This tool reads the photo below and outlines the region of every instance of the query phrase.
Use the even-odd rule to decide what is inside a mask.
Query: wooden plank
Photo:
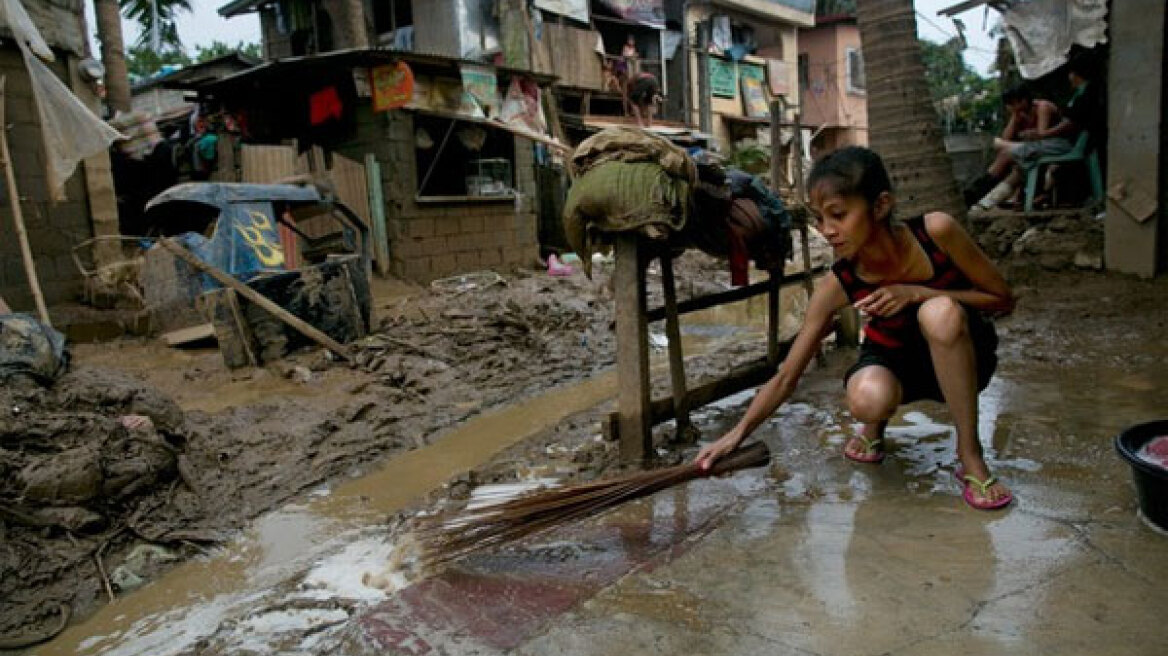
[[[768,311],[767,334],[767,362],[773,366],[777,366],[779,362],[779,342],[781,322],[781,302],[782,274],[771,270],[767,283],[768,287],[768,296],[767,303]]]
[[[169,332],[162,335],[161,338],[170,347],[180,346],[209,339],[216,336],[213,324],[207,323],[198,325]]]
[[[736,368],[726,375],[687,392],[687,404],[690,409],[697,408],[739,392],[762,385],[774,375],[776,368],[763,359]],[[675,418],[673,397],[662,397],[650,401],[648,411],[648,421],[650,427]],[[623,446],[625,433],[622,432],[619,412],[612,412],[606,420],[607,440],[620,439]],[[794,340],[782,343],[780,351],[780,360],[785,356]]]
[[[463,122],[487,126],[506,131],[521,137],[544,144],[564,155],[569,155],[574,150],[569,146],[559,142],[544,134],[540,134],[523,127],[504,123],[498,120],[480,118],[450,111],[433,109],[410,109],[415,112]]]
[[[951,17],[977,7],[987,4],[993,5],[998,4],[989,0],[967,0],[945,8],[940,9],[937,14],[942,16]]]
[[[686,300],[678,303],[678,312],[682,315],[716,306],[746,299],[768,292],[770,280],[739,288]],[[781,287],[802,282],[826,271],[826,267],[817,267],[809,272],[801,272],[783,277],[780,283]],[[665,307],[660,307],[647,310],[646,317],[649,322],[659,321],[665,318]]]
[[[627,462],[644,462],[652,452],[649,416],[649,382],[648,332],[646,317],[645,262],[636,234],[622,233],[616,236],[615,251],[615,285],[618,391],[618,419],[621,459]]]
[[[666,332],[671,381],[674,414],[676,418],[676,439],[684,443],[695,443],[698,436],[695,428],[690,421],[682,347],[672,258],[669,248],[664,248],[660,255],[662,282],[666,316]]]
[[[353,316],[354,325],[359,339],[367,336],[368,332],[368,327],[361,311],[361,305],[357,296],[356,289],[352,277],[351,269],[348,267],[344,267],[341,272],[347,288]]]
[[[247,366],[258,366],[260,362],[257,354],[258,350],[251,327],[245,321],[239,304],[237,295],[232,289],[222,288],[209,291],[199,297],[199,302],[214,329],[220,353],[227,368],[235,369]]]
[[[348,349],[327,335],[296,317],[267,298],[220,269],[201,260],[168,238],[158,240],[162,246],[195,268],[209,275],[223,285],[234,290],[242,296],[271,314],[305,336],[330,350],[347,361],[353,359]]]
[[[241,181],[247,183],[271,184],[297,175],[304,172],[300,170],[296,149],[290,146],[280,146],[244,144],[240,150]]]
[[[383,276],[388,276],[390,269],[390,258],[388,244],[388,233],[386,221],[386,207],[383,193],[380,164],[373,153],[367,153],[365,157],[365,167],[370,210],[370,226],[373,243],[373,256],[378,273]]]
[[[777,98],[770,103],[770,186],[776,195],[779,195],[782,177],[782,155],[783,151],[781,133],[781,125],[784,118],[784,102],[781,98]]]

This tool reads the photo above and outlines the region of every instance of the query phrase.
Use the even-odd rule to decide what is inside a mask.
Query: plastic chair
[[[1075,162],[1081,162],[1085,164],[1088,170],[1092,191],[1091,204],[1102,201],[1104,197],[1103,178],[1098,156],[1095,148],[1089,148],[1089,134],[1084,130],[1079,136],[1073,148],[1069,151],[1061,155],[1046,156],[1039,159],[1034,166],[1029,169],[1027,179],[1025,199],[1025,211],[1032,211],[1037,188],[1040,170],[1044,165]]]

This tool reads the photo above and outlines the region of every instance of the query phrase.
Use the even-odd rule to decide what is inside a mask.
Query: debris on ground
[[[351,344],[356,364],[353,368],[320,349],[303,350],[265,368],[227,371],[216,352],[207,349],[204,357],[182,356],[153,342],[103,345],[88,359],[135,373],[137,377],[96,366],[82,365],[48,388],[32,383],[0,389],[0,530],[6,547],[0,551],[0,637],[52,629],[59,621],[62,603],[82,616],[111,596],[142,583],[169,565],[170,557],[136,559],[159,548],[183,560],[226,538],[256,516],[337,475],[351,474],[388,455],[424,446],[436,433],[476,414],[569,381],[582,380],[611,367],[616,358],[609,270],[603,264],[592,281],[579,274],[554,278],[541,271],[491,277],[490,284],[453,284],[378,308],[372,334]],[[725,289],[729,279],[722,265],[711,258],[679,259],[681,298]],[[244,385],[261,391],[220,411],[182,410],[179,405],[198,387],[219,398]],[[604,458],[579,455],[575,468],[599,465]],[[533,463],[547,458],[544,453],[524,457]],[[651,281],[652,302],[661,302]]]

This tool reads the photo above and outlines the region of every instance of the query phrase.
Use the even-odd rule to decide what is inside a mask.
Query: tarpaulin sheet
[[[1055,70],[1066,62],[1068,53],[1073,44],[1091,48],[1106,41],[1107,0],[1028,0],[1013,3],[1003,15],[1003,24],[1022,76],[1027,79],[1036,79]]]
[[[600,3],[623,19],[639,23],[657,29],[664,29],[665,25],[664,0],[600,0]]]
[[[66,371],[70,357],[62,334],[26,314],[0,314],[0,383],[15,375],[27,375],[46,385],[50,385]]]

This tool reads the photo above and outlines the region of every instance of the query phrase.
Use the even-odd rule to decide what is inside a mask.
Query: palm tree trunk
[[[96,25],[100,46],[102,62],[106,72],[105,83],[107,94],[107,103],[114,112],[129,112],[132,106],[129,80],[126,62],[119,5],[117,0],[93,0],[95,11]]]
[[[324,4],[329,11],[333,19],[335,33],[334,46],[339,49],[352,48],[364,49],[369,47],[369,38],[366,23],[364,4],[363,0],[333,0]]]
[[[944,211],[964,222],[966,211],[954,177],[951,162],[945,150],[939,122],[925,77],[912,0],[865,0],[856,3],[865,67],[870,146],[882,156],[888,168],[897,196],[899,216],[906,217],[929,211]]]

